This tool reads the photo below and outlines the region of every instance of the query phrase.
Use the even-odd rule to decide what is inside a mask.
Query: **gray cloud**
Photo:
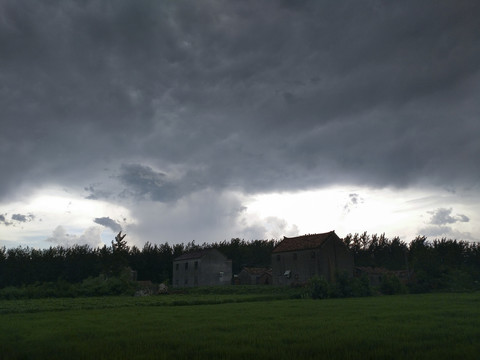
[[[289,225],[286,220],[276,217],[270,216],[263,219],[258,219],[254,223],[244,227],[244,231],[247,239],[281,239],[285,236],[295,236],[299,235],[299,230],[296,224]]]
[[[350,193],[349,196],[347,203],[345,204],[343,209],[345,213],[348,213],[352,210],[350,209],[357,207],[359,203],[360,204],[364,202],[364,200],[359,194],[355,193]]]
[[[154,171],[151,167],[138,164],[131,164],[129,165],[123,165],[119,177],[122,184],[126,185],[130,194],[138,198],[143,198],[147,197],[154,201],[162,201],[162,202],[176,199],[177,185],[167,178],[167,175],[161,172]]]
[[[358,204],[359,200],[359,194],[353,193],[351,194],[349,194],[349,198],[351,203],[354,205]]]
[[[84,197],[87,199],[92,200],[107,199],[112,196],[112,193],[109,191],[98,189],[98,185],[96,185],[92,184],[87,187],[84,187],[84,191],[88,194]]]
[[[454,209],[450,208],[438,208],[437,210],[427,212],[431,215],[428,225],[418,230],[418,234],[424,235],[428,237],[439,238],[444,238],[459,239],[471,241],[477,240],[471,233],[459,231],[452,226],[452,224],[469,222],[471,220],[468,216],[461,214],[452,215]]]
[[[11,217],[11,219],[19,222],[23,222],[23,223],[32,221],[36,217],[32,214],[26,214],[28,215],[20,214],[13,214]]]
[[[470,220],[470,218],[465,215],[461,214],[457,214],[456,216],[456,220],[460,222],[469,222]]]
[[[35,215],[31,214],[12,214],[10,217],[10,221],[7,220],[7,214],[0,214],[0,224],[7,226],[13,225],[14,226],[19,223],[25,223],[33,221],[35,219]]]
[[[75,245],[89,245],[93,247],[99,247],[104,245],[101,239],[101,231],[96,227],[91,227],[85,230],[81,235],[71,234],[67,233],[63,226],[59,226],[54,229],[51,236],[46,239],[46,241],[54,244],[68,247]]]
[[[4,214],[0,214],[0,224],[2,224],[6,226],[12,225],[12,223],[8,221],[7,220]]]
[[[418,234],[428,237],[431,239],[437,239],[441,238],[454,239],[466,241],[478,241],[478,239],[469,232],[463,232],[456,230],[449,226],[426,226],[428,227],[421,228],[418,232]]]
[[[140,247],[148,239],[153,239],[152,241],[158,243],[168,242],[173,243],[186,242],[194,240],[198,242],[213,242],[228,239],[229,234],[236,237],[244,237],[248,239],[264,239],[264,229],[254,225],[250,226],[243,217],[245,209],[240,198],[236,194],[228,193],[218,193],[211,190],[203,190],[191,194],[173,203],[157,202],[144,202],[132,204],[130,209],[138,221],[127,226],[125,230],[133,240],[138,238]]]
[[[440,208],[434,211],[428,213],[432,215],[430,220],[430,224],[435,225],[440,225],[453,224],[459,222],[468,222],[471,220],[467,216],[462,214],[458,214],[454,216],[451,215],[453,210],[452,208],[446,209],[448,208]]]
[[[227,192],[232,190],[248,193],[301,190],[341,184],[376,187],[440,186],[451,189],[480,187],[479,101],[480,95],[480,4],[476,1],[386,1],[348,2],[348,6],[326,2],[246,1],[171,2],[133,1],[80,2],[67,0],[59,2],[4,1],[0,5],[0,107],[2,111],[0,141],[0,201],[10,201],[26,195],[41,186],[55,185],[81,191],[92,201],[103,199],[120,202],[146,200],[171,204],[203,191]]]
[[[106,227],[110,229],[114,232],[118,232],[122,230],[122,226],[119,223],[112,219],[108,217],[102,217],[100,218],[95,218],[93,221],[98,224]]]
[[[427,237],[445,237],[452,232],[453,229],[449,226],[428,226],[419,230],[419,234],[420,234]]]

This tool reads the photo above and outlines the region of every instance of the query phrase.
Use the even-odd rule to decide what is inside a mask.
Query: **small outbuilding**
[[[400,270],[394,271],[381,267],[363,267],[359,266],[355,268],[355,277],[367,277],[371,286],[381,286],[382,280],[385,276],[389,277],[393,276],[397,278],[402,283],[406,284],[410,278],[413,274],[406,270]]]
[[[238,284],[243,285],[272,285],[272,271],[270,268],[256,267],[244,267],[237,276]]]
[[[205,249],[184,254],[174,259],[173,264],[173,287],[188,287],[205,286],[226,285],[231,284],[232,274],[232,261],[216,249]]]
[[[305,235],[296,237],[285,237],[274,249],[272,253],[273,285],[285,285],[304,284],[311,278],[315,276],[321,276],[330,281],[334,281],[337,273],[344,272],[353,277],[354,263],[353,256],[350,252],[347,247],[334,231],[325,233]]]

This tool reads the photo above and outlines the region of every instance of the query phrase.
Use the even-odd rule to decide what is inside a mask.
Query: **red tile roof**
[[[303,250],[318,248],[322,246],[328,239],[333,238],[338,238],[334,231],[320,234],[311,234],[295,237],[288,238],[286,237],[275,247],[273,251],[274,253],[283,252]]]

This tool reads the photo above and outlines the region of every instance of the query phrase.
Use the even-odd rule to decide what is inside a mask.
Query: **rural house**
[[[267,268],[257,267],[244,267],[237,276],[238,284],[243,285],[272,285],[272,273],[271,269]]]
[[[284,285],[301,284],[306,282],[314,276],[321,276],[330,281],[334,281],[337,272],[345,272],[353,276],[354,265],[353,256],[341,239],[332,231],[327,233],[306,235],[288,238],[286,237],[273,249],[272,256],[273,285]]]
[[[232,273],[232,261],[227,259],[222,253],[215,249],[205,249],[184,254],[174,259],[173,264],[173,287],[180,287],[209,286],[216,285],[227,285],[231,283]]]

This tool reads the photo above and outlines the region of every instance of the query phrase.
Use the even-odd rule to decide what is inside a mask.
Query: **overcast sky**
[[[339,236],[364,231],[383,233],[410,241],[416,235],[443,236],[472,241],[480,241],[480,1],[376,1],[140,1],[41,1],[1,0],[0,11],[0,245],[41,247],[81,243],[109,245],[114,233],[123,230],[130,244],[222,241],[234,237],[261,239],[335,230]]]

